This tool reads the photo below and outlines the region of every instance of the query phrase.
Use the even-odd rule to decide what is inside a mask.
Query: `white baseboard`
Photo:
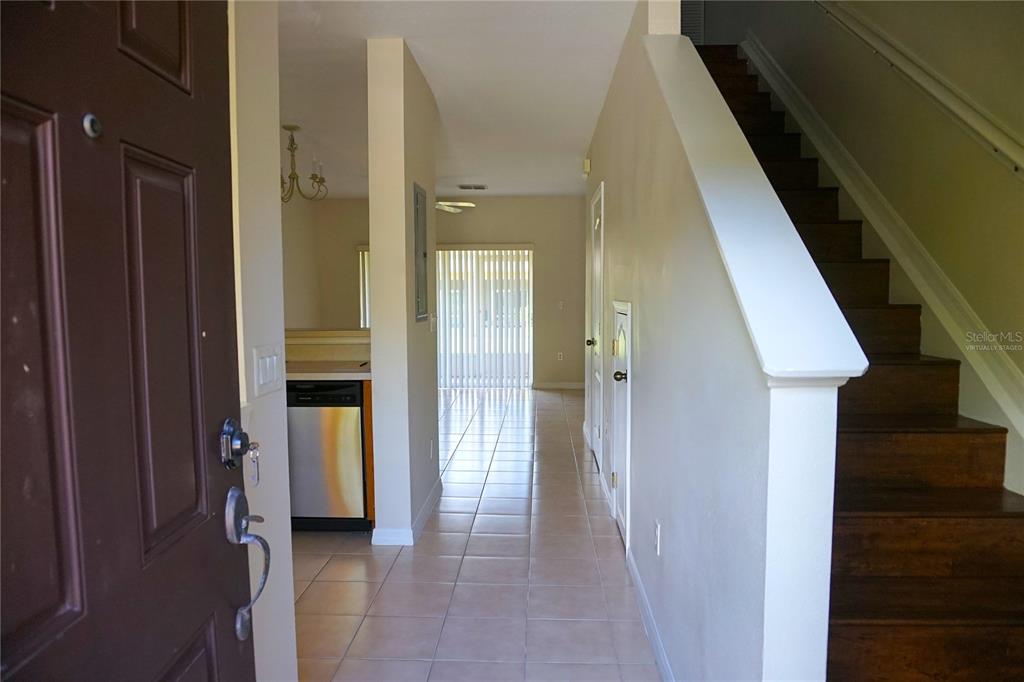
[[[413,529],[414,538],[418,538],[434,509],[443,491],[443,485],[442,480],[438,477],[430,493],[418,512],[413,524]]]
[[[584,382],[535,382],[532,387],[536,390],[580,390],[584,389]]]
[[[443,489],[442,481],[439,477],[418,513],[410,528],[384,528],[378,527],[373,530],[372,545],[401,545],[408,546],[413,545],[421,533],[440,497]]]
[[[606,504],[610,516],[615,517],[615,512],[613,504],[613,497],[609,488],[608,487],[607,478],[602,472],[599,477]]]
[[[651,605],[634,559],[632,552],[627,552],[626,557],[627,566],[633,582],[642,620],[653,650],[656,664],[662,679],[671,681],[676,679],[671,668],[664,643],[655,621]]]
[[[1009,427],[1024,435],[1024,374],[1004,350],[977,352],[969,349],[969,333],[987,332],[987,327],[895,209],[752,31],[748,33],[741,47],[753,66],[793,117],[865,218],[872,226],[980,380],[995,402],[1011,422]]]
[[[408,546],[414,544],[414,536],[412,528],[385,528],[377,527],[373,529],[372,540],[372,544],[377,545],[401,545]]]

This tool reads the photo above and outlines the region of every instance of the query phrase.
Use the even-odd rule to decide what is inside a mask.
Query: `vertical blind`
[[[465,388],[498,387],[527,388],[532,386],[533,351],[533,299],[532,292],[533,266],[532,249],[511,249],[437,250],[438,382],[440,388]]]

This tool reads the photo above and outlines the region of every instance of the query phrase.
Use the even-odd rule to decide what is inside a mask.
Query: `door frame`
[[[622,532],[626,551],[630,549],[631,523],[631,421],[631,384],[633,380],[632,363],[632,320],[633,316],[632,303],[627,301],[613,300],[613,308],[618,322],[618,315],[624,315],[627,321],[627,332],[629,336],[625,354],[625,370],[628,378],[622,387],[625,392],[624,428],[622,462],[621,471],[616,471],[618,478],[614,491],[615,498],[613,515],[618,523],[619,500],[621,495],[622,524],[620,528]],[[618,415],[614,412],[615,401],[613,397],[613,418],[616,425],[612,442],[612,456],[613,470],[615,470],[614,464],[618,460],[616,451]]]
[[[594,397],[594,357],[603,366],[603,354],[600,349],[604,325],[604,227],[605,220],[604,203],[605,182],[601,181],[590,200],[588,209],[587,242],[588,267],[590,274],[586,283],[588,294],[587,320],[587,338],[595,338],[596,344],[588,349],[585,358],[585,415],[583,428],[585,443],[592,449],[599,472],[603,465],[603,439],[602,435],[603,417],[603,367],[599,367],[602,377],[598,396]],[[600,243],[596,255],[594,235],[595,231],[600,233]],[[595,322],[593,318],[595,306],[595,295],[598,302],[597,308],[599,319]],[[596,259],[600,261],[599,271],[595,273],[593,265]],[[592,334],[596,324],[597,334]],[[596,438],[594,428],[598,428]],[[595,416],[595,403],[598,408]]]

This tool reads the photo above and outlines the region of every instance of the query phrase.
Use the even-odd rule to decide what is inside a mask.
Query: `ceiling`
[[[441,120],[437,191],[446,196],[471,194],[457,190],[458,183],[486,183],[490,195],[575,194],[584,192],[581,164],[594,129],[635,4],[627,1],[539,1],[289,2],[280,4],[281,121],[303,126],[297,135],[299,175],[308,176],[313,153],[324,165],[331,197],[367,195],[366,37],[404,37],[435,95]]]

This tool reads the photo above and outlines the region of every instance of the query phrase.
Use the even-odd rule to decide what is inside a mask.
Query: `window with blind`
[[[495,249],[437,250],[438,382],[440,388],[470,388],[493,387],[527,388],[533,385],[533,298],[532,293],[533,265],[532,250],[527,248]]]

